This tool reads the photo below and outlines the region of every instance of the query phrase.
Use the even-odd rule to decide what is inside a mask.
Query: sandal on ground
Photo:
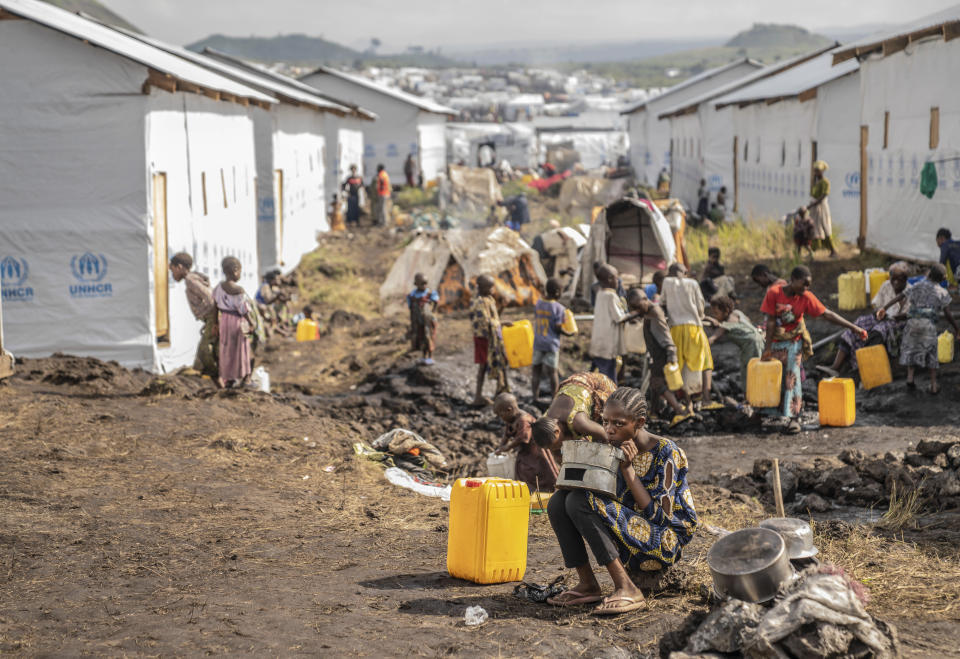
[[[683,422],[694,417],[694,413],[682,413],[680,414],[676,414],[672,419],[669,425],[670,429],[674,428]]]
[[[712,401],[708,403],[701,406],[700,411],[711,411],[724,409],[724,406],[721,402]]]
[[[791,419],[783,429],[781,434],[793,435],[801,433],[802,428],[799,422],[795,419]]]
[[[599,594],[584,594],[572,589],[561,592],[557,595],[547,599],[547,603],[553,606],[565,607],[566,606],[574,606],[594,603],[602,600],[603,596]]]
[[[600,616],[613,615],[619,615],[637,610],[646,606],[646,601],[641,593],[636,597],[630,597],[626,596],[616,597],[608,597],[597,607],[593,609],[592,614]]]

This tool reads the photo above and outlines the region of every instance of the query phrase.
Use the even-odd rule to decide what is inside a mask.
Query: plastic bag
[[[251,376],[251,384],[258,390],[265,393],[270,393],[270,377],[268,371],[262,366],[258,366],[253,372]]]
[[[465,624],[468,626],[479,626],[488,620],[489,616],[486,610],[479,606],[471,606],[466,609],[465,616]]]
[[[444,501],[450,501],[451,485],[444,486],[436,483],[431,483],[415,477],[404,470],[397,467],[390,467],[385,470],[384,474],[389,482],[404,488],[412,490],[422,495],[440,498]]]

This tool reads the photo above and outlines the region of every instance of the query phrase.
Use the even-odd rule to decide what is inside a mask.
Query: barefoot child
[[[229,384],[244,385],[248,382],[251,372],[251,348],[247,335],[253,322],[250,318],[251,310],[244,289],[237,284],[241,274],[241,263],[237,258],[228,256],[222,260],[222,268],[225,279],[213,291],[214,300],[219,311],[219,374],[218,383],[222,388]]]
[[[474,360],[478,367],[474,405],[479,406],[490,405],[490,400],[483,397],[483,385],[488,372],[497,385],[496,394],[510,391],[507,375],[507,361],[502,338],[501,325],[496,301],[493,294],[495,283],[490,275],[480,275],[476,281],[478,294],[474,299],[470,312],[474,336]]]
[[[502,393],[495,398],[494,411],[505,424],[502,444],[495,450],[497,454],[517,450],[515,478],[526,483],[531,491],[553,491],[558,474],[558,468],[549,449],[542,448],[532,441],[532,428],[535,418],[518,407],[516,397],[509,393]]]
[[[534,401],[539,400],[541,376],[546,375],[551,385],[551,397],[555,397],[559,387],[558,363],[559,359],[560,335],[569,335],[561,329],[565,319],[565,307],[557,301],[561,291],[560,280],[551,277],[545,284],[545,297],[537,301],[535,309],[534,338],[532,369],[532,392]]]
[[[417,273],[414,278],[415,289],[406,297],[410,314],[412,347],[413,351],[422,351],[423,355],[422,363],[429,365],[434,363],[432,356],[435,349],[436,336],[438,327],[435,314],[439,299],[438,293],[427,288],[427,281],[423,273]]]
[[[739,350],[741,366],[740,373],[742,389],[746,393],[747,371],[747,366],[750,360],[762,356],[764,341],[763,335],[742,311],[736,309],[733,300],[726,296],[717,296],[711,302],[711,313],[713,317],[719,324],[719,328],[708,338],[711,346],[718,341],[729,341],[735,344]]]

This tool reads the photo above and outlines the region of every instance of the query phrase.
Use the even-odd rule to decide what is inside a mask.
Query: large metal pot
[[[795,560],[811,558],[818,554],[818,549],[814,546],[812,530],[808,522],[797,518],[771,518],[760,522],[759,527],[773,530],[780,534],[785,542],[789,560]]]
[[[556,485],[557,489],[577,489],[590,491],[612,496],[616,495],[616,484],[620,463],[624,456],[620,449],[611,445],[578,440],[563,441],[562,448],[562,464]]]
[[[710,549],[707,559],[717,594],[755,603],[765,602],[773,598],[783,583],[792,577],[793,571],[789,561],[784,540],[777,532],[764,528],[747,528],[732,533],[718,540]]]

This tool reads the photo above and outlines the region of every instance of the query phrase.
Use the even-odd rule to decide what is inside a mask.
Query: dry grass
[[[916,519],[922,508],[922,503],[919,486],[906,493],[898,492],[896,483],[894,483],[891,491],[889,507],[880,520],[878,526],[887,530],[896,532],[916,523]]]

